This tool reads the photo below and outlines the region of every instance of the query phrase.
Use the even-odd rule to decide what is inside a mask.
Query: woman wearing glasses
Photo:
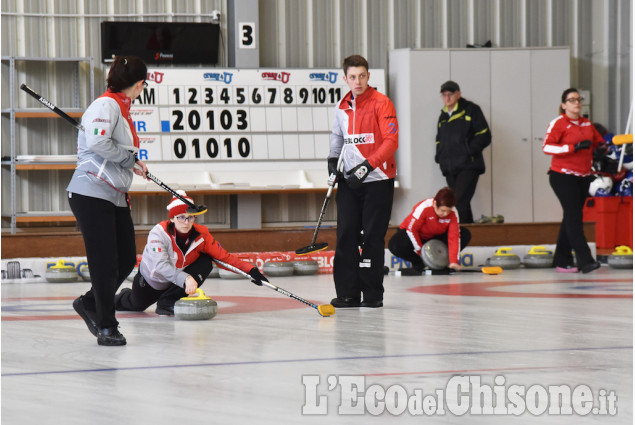
[[[142,311],[157,302],[156,313],[160,315],[173,315],[175,302],[188,294],[194,294],[212,271],[212,258],[225,262],[249,274],[256,285],[262,285],[262,281],[268,281],[253,264],[241,260],[223,249],[210,233],[206,227],[195,223],[197,216],[188,214],[188,206],[175,196],[166,208],[169,212],[169,219],[159,223],[150,231],[138,271],[133,280],[132,289],[124,288],[115,296],[115,306],[118,311]],[[192,199],[179,189],[178,193],[193,203]]]
[[[578,268],[574,267],[572,251],[574,250],[579,270],[587,274],[601,266],[593,257],[583,231],[583,208],[588,192],[591,179],[592,151],[605,141],[589,120],[581,115],[582,103],[583,99],[575,88],[569,88],[562,93],[560,108],[560,115],[550,122],[543,143],[543,151],[552,157],[549,173],[549,181],[563,209],[563,217],[554,254],[554,265],[558,272],[578,272]]]
[[[127,193],[133,180],[133,173],[146,177],[147,167],[143,162],[137,160],[136,152],[139,146],[139,139],[129,112],[132,101],[143,91],[147,74],[147,67],[140,58],[133,56],[115,57],[107,76],[107,91],[89,105],[82,117],[83,132],[78,133],[78,157],[76,169],[67,188],[69,204],[82,233],[92,282],[90,291],[74,300],[73,307],[85,322],[90,332],[96,337],[99,345],[113,346],[126,345],[126,338],[118,331],[118,322],[115,317],[114,296],[121,284],[130,273],[136,262],[135,234]]]

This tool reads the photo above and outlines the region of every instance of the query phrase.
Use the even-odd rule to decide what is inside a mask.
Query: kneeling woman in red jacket
[[[433,239],[438,239],[448,244],[449,262],[449,267],[459,271],[459,252],[470,242],[471,234],[468,229],[459,226],[458,214],[455,207],[456,199],[453,191],[448,187],[444,187],[432,198],[426,199],[418,203],[408,217],[401,223],[400,228],[390,240],[387,246],[392,254],[412,263],[412,268],[402,269],[402,275],[408,275],[417,276],[422,274],[425,266],[421,256],[421,250],[426,241]]]
[[[196,216],[187,214],[187,204],[175,197],[167,207],[170,219],[156,224],[149,234],[137,275],[134,277],[132,289],[124,288],[115,298],[115,310],[132,311],[142,311],[157,301],[156,313],[160,315],[173,315],[175,302],[188,294],[194,294],[196,290],[206,279],[213,268],[212,259],[216,259],[233,266],[249,274],[256,285],[262,285],[262,281],[268,281],[253,264],[243,261],[226,251],[213,237],[205,226],[195,223]],[[177,192],[193,203],[183,190]]]

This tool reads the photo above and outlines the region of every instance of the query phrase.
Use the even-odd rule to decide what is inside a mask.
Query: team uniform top
[[[564,114],[562,114],[550,122],[546,135],[543,141],[543,152],[552,156],[552,158],[550,170],[560,173],[581,176],[586,176],[591,174],[592,159],[593,149],[604,142],[603,138],[587,118],[581,117],[576,120],[571,119]],[[593,143],[591,149],[584,149],[574,152],[574,145],[584,140],[589,140]]]
[[[343,149],[343,158],[344,172],[348,173],[351,169],[367,160],[374,169],[365,179],[365,183],[370,182],[391,179],[396,176],[395,153],[398,146],[398,126],[395,108],[390,99],[372,87],[368,87],[360,96],[354,98],[352,92],[348,92],[336,107],[335,117],[330,142],[330,149],[329,158],[339,157]]]
[[[421,254],[421,250],[423,245],[422,241],[426,241],[436,236],[447,233],[449,259],[450,263],[459,263],[459,253],[460,239],[458,214],[457,209],[453,207],[449,215],[443,218],[439,217],[434,211],[433,202],[434,198],[430,198],[422,201],[415,205],[411,213],[404,220],[399,227],[405,230],[417,254]]]
[[[189,239],[189,245],[187,251],[183,252],[177,244],[175,230],[168,230],[169,219],[159,223],[152,228],[148,236],[148,240],[144,250],[140,267],[140,271],[147,283],[156,290],[166,290],[172,283],[185,288],[185,281],[188,275],[183,269],[198,259],[201,254],[206,254],[213,258],[233,266],[247,273],[255,266],[240,259],[226,251],[214,238],[205,226],[194,223]]]
[[[91,103],[82,116],[82,125],[85,131],[78,134],[78,159],[76,168],[66,191],[109,201],[119,207],[128,207],[126,195],[132,183],[135,160],[134,152],[138,149],[138,138],[129,113],[131,100],[121,92],[113,93],[109,91]]]

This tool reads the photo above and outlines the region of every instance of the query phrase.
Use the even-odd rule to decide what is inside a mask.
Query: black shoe
[[[117,327],[112,327],[110,328],[103,328],[99,330],[97,337],[97,341],[99,345],[108,346],[119,346],[126,345],[127,342],[124,336],[118,331]]]
[[[119,311],[123,310],[125,311],[121,304],[121,298],[126,294],[133,291],[129,288],[123,288],[119,293],[115,295],[115,309]]]
[[[94,336],[98,336],[98,328],[96,322],[93,317],[94,313],[89,313],[86,309],[84,303],[84,298],[85,297],[81,296],[73,301],[73,308],[77,313],[85,322],[89,330]]]
[[[599,262],[595,261],[594,262],[587,264],[581,268],[581,272],[586,274],[587,273],[591,272],[601,267],[601,265]]]
[[[164,316],[174,316],[174,307],[172,306],[161,306],[157,305],[156,310],[155,309],[156,314]]]
[[[422,274],[422,270],[417,269],[413,268],[400,268],[399,271],[400,271],[402,276],[421,276]]]
[[[383,300],[365,300],[360,303],[360,307],[375,308],[379,308],[383,307]]]
[[[333,307],[340,308],[347,308],[360,307],[360,303],[359,300],[352,298],[342,298],[338,297],[331,300],[331,305],[333,305]]]

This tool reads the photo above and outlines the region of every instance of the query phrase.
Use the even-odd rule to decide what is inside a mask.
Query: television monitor
[[[101,25],[102,63],[112,62],[113,55],[136,55],[143,59],[148,65],[161,64],[184,64],[193,65],[197,64],[214,65],[218,63],[218,49],[220,28],[219,24],[205,23],[142,22],[104,21]]]

